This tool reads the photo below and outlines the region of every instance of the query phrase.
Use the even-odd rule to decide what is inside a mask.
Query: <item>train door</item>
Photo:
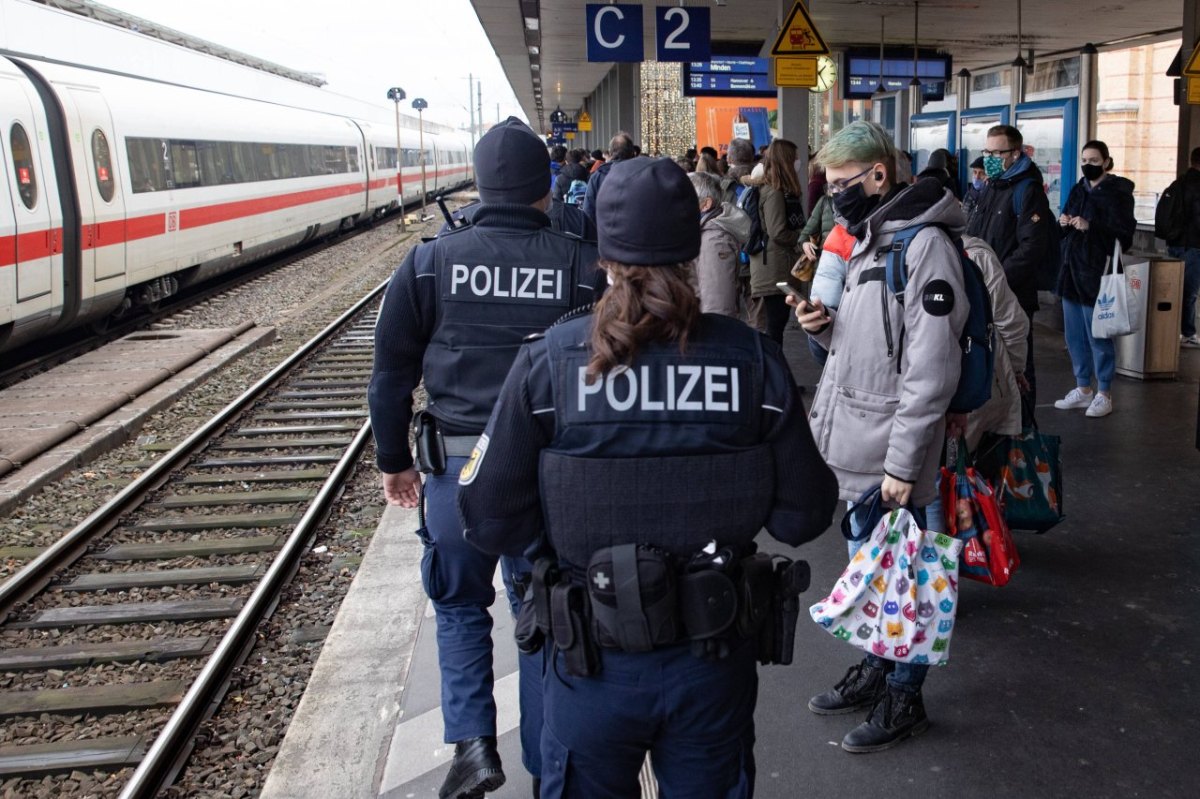
[[[18,303],[43,296],[51,292],[53,281],[53,256],[56,243],[61,243],[61,231],[53,230],[50,192],[47,187],[53,184],[53,175],[41,166],[47,162],[40,159],[37,138],[39,129],[27,95],[16,81],[0,77],[0,109],[4,109],[0,118],[0,154],[4,159],[4,168],[0,173],[7,182],[15,224],[16,299]]]
[[[85,194],[90,201],[81,203],[82,210],[91,205],[90,223],[85,209],[82,242],[85,266],[93,260],[96,281],[122,276],[126,273],[126,212],[114,148],[118,145],[114,132],[109,108],[99,92],[72,86],[69,91],[78,117],[78,136],[73,136],[73,144],[84,168],[75,167],[81,200]]]

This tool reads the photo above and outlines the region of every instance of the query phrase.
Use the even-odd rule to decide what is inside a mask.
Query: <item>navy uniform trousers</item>
[[[498,559],[466,543],[457,509],[458,477],[468,458],[452,456],[443,475],[428,475],[425,482],[426,528],[420,534],[425,544],[421,565],[422,582],[436,610],[441,688],[441,705],[445,728],[445,742],[450,743],[476,737],[496,735],[496,707],[493,695],[492,618],[488,610],[496,598],[493,580]],[[539,747],[542,722],[541,682],[542,655],[519,655],[520,733],[524,766],[534,777],[541,774]],[[500,558],[511,609],[515,616],[519,601],[512,589],[512,574],[529,575],[529,563],[522,559]],[[500,644],[516,647],[511,640]]]
[[[601,653],[602,666],[597,675],[585,678],[568,676],[561,654],[543,676],[545,723],[542,733],[542,770],[541,799],[627,799],[640,795],[638,777],[648,751],[663,799],[747,799],[753,795],[755,777],[753,712],[757,697],[758,683],[753,642],[744,642],[725,659],[710,661],[693,656],[687,644],[639,654],[604,648]]]

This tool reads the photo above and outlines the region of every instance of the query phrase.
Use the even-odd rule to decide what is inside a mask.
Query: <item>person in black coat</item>
[[[1178,180],[1184,204],[1186,224],[1181,239],[1167,241],[1169,254],[1185,263],[1183,302],[1183,311],[1181,321],[1181,346],[1187,348],[1200,348],[1200,339],[1197,335],[1196,318],[1197,297],[1200,293],[1200,146],[1190,152],[1189,168]]]
[[[988,178],[986,191],[980,197],[976,212],[969,218],[967,233],[982,239],[994,250],[1001,261],[1010,287],[1030,320],[1027,364],[1025,374],[1018,378],[1032,405],[1036,404],[1036,378],[1034,366],[1032,327],[1033,314],[1038,310],[1037,286],[1039,269],[1054,255],[1052,251],[1054,217],[1049,206],[1042,173],[1023,148],[1023,137],[1019,130],[1009,125],[998,125],[989,129],[983,154],[985,171]]]
[[[1114,342],[1110,339],[1097,339],[1091,335],[1092,314],[1100,292],[1101,279],[1113,254],[1115,241],[1125,250],[1131,246],[1136,224],[1133,193],[1134,185],[1130,180],[1111,174],[1113,162],[1106,144],[1101,141],[1090,141],[1082,148],[1081,161],[1083,176],[1071,190],[1059,224],[1063,227],[1062,262],[1055,292],[1063,300],[1064,332],[1078,386],[1054,404],[1060,410],[1086,408],[1088,417],[1103,417],[1113,411],[1110,389],[1115,370]],[[1097,383],[1096,392],[1091,388],[1094,377]]]

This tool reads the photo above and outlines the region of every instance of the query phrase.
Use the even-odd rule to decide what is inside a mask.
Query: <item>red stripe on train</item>
[[[362,191],[362,184],[355,183],[346,185],[180,210],[180,228],[193,228],[340,197]],[[162,235],[166,232],[166,213],[157,213],[121,220],[116,220],[82,226],[82,249],[87,250]],[[35,260],[63,252],[62,228],[55,228],[12,236],[0,237],[0,268],[16,264],[18,251],[22,259]],[[467,171],[465,166],[426,174],[428,178],[462,174]],[[371,181],[370,188],[383,188],[396,183],[396,176]],[[419,182],[420,176],[405,176],[405,183]]]

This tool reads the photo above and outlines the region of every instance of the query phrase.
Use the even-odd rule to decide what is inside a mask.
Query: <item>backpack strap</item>
[[[927,225],[922,224],[903,229],[895,234],[890,245],[886,250],[885,281],[888,289],[903,306],[908,277],[906,261],[907,250],[912,241]]]
[[[1013,188],[1013,211],[1017,219],[1020,219],[1023,212],[1024,201],[1033,181],[1032,177],[1019,181]]]

